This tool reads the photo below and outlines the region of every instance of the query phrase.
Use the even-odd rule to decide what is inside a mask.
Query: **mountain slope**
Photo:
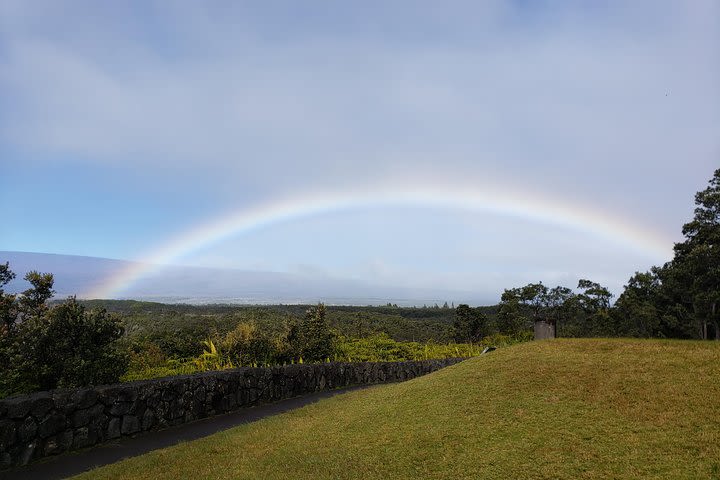
[[[319,275],[304,275],[278,272],[256,271],[178,266],[170,266],[159,269],[154,273],[135,282],[116,294],[116,298],[128,298],[166,302],[201,303],[314,303],[320,301],[333,304],[375,305],[389,302],[405,305],[441,304],[446,301],[482,303],[469,292],[454,292],[442,290],[416,289],[377,285],[370,285],[357,281]],[[132,262],[120,260],[82,256],[6,251],[0,251],[0,263],[9,261],[11,269],[17,274],[17,279],[10,284],[8,290],[12,292],[22,291],[30,286],[21,278],[30,270],[54,273],[56,298],[74,295],[85,298],[100,285],[131,266]],[[494,303],[490,298],[486,303]]]

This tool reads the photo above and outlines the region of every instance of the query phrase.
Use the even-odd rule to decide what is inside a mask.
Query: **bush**
[[[124,333],[119,321],[104,310],[87,310],[72,297],[65,302],[38,316],[29,317],[19,324],[9,349],[10,364],[6,366],[6,393],[20,393],[38,390],[48,390],[60,387],[75,387],[116,382],[125,371],[128,363],[128,356],[119,349],[116,342]]]
[[[397,342],[384,333],[364,338],[352,338],[354,339],[343,338],[338,343],[336,357],[336,361],[355,362],[396,361],[401,361],[413,359],[417,353],[419,344],[412,342]]]
[[[482,351],[482,345],[466,343],[456,343],[440,344],[432,342],[423,343],[413,342],[397,342],[384,333],[364,338],[347,338],[341,337],[338,342],[336,354],[333,360],[345,362],[375,362],[421,360],[460,357],[470,357],[479,355]]]
[[[308,309],[303,320],[298,324],[292,325],[287,336],[287,341],[293,353],[293,357],[298,360],[302,359],[307,362],[321,362],[332,357],[335,351],[335,336],[328,326],[326,319],[326,309],[324,304],[321,303]]]
[[[244,366],[266,364],[272,364],[279,355],[279,347],[275,341],[265,332],[259,330],[254,322],[239,322],[235,329],[227,334],[221,343],[223,352],[236,366]]]

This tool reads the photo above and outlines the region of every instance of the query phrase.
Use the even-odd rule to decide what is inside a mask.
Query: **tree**
[[[465,304],[461,304],[456,307],[454,314],[453,327],[453,336],[455,341],[459,343],[472,343],[479,342],[487,333],[487,317],[483,312],[478,309],[474,309]]]
[[[55,293],[53,289],[54,279],[51,273],[40,273],[36,271],[30,271],[23,278],[31,284],[31,288],[24,291],[19,295],[5,294],[3,287],[17,276],[10,270],[8,261],[4,265],[0,263],[0,318],[4,331],[10,335],[18,319],[22,319],[40,316],[47,311],[46,303]]]
[[[354,321],[353,323],[356,330],[356,334],[357,338],[363,338],[363,328],[366,322],[365,319],[366,315],[360,312],[356,312],[354,317]]]
[[[505,329],[505,333],[511,333],[507,330],[517,331],[532,328],[532,323],[541,320],[556,324],[567,317],[569,301],[574,295],[570,288],[559,286],[549,289],[541,282],[529,284],[522,287],[505,290],[502,295],[498,316],[500,320],[501,330]]]
[[[622,293],[615,304],[615,310],[613,314],[617,320],[617,324],[621,326],[622,333],[632,336],[638,336],[647,338],[660,336],[661,330],[660,314],[658,308],[661,283],[657,271],[643,272],[636,272],[629,280]]]
[[[102,310],[87,310],[72,297],[62,304],[49,308],[46,302],[53,294],[53,274],[33,272],[24,277],[32,286],[19,295],[8,295],[0,288],[0,312],[3,316],[2,330],[0,334],[0,395],[63,387],[75,387],[95,383],[107,383],[117,381],[127,367],[127,357],[117,346],[117,340],[124,334],[119,319]],[[0,266],[0,287],[8,283],[15,276],[8,263]]]
[[[17,312],[16,295],[5,293],[3,287],[16,277],[15,273],[10,270],[8,261],[4,264],[0,264],[0,371],[0,397],[8,393],[10,381],[8,374],[10,363],[11,348],[15,337],[15,323],[17,316]]]
[[[571,289],[567,287],[558,286],[546,291],[541,297],[541,304],[543,307],[545,320],[556,325],[562,320],[567,319],[569,311],[568,308],[570,302],[575,296]]]
[[[19,340],[13,356],[13,367],[16,384],[26,390],[47,390],[59,387],[77,387],[85,385],[111,383],[116,382],[126,369],[128,360],[126,354],[119,349],[116,342],[124,333],[118,317],[107,313],[104,309],[87,311],[74,297],[70,297],[67,301],[50,309],[44,315],[26,319],[19,326]]]
[[[299,324],[292,325],[288,333],[287,340],[291,347],[293,352],[293,356],[297,359],[301,358],[305,361],[312,362],[321,362],[328,358],[333,356],[335,348],[334,344],[335,340],[335,336],[329,329],[326,319],[326,309],[324,303],[318,303],[318,305],[311,307],[306,311],[305,316]]]
[[[529,284],[523,287],[519,287],[505,290],[501,296],[501,300],[498,312],[498,328],[501,333],[510,334],[527,329],[532,328],[532,322],[537,319],[540,312],[540,304],[539,300],[540,296],[547,292],[547,288],[540,282],[536,284]]]
[[[678,311],[678,306],[691,313],[700,338],[708,339],[708,325],[713,327],[715,339],[720,341],[720,169],[717,169],[709,182],[709,187],[695,194],[695,203],[694,218],[683,226],[682,232],[686,239],[674,246],[674,258],[663,267],[662,274],[667,281],[666,295],[676,302],[671,307]]]
[[[8,335],[13,327],[17,317],[15,301],[16,301],[16,296],[11,294],[6,294],[3,287],[15,278],[16,274],[10,270],[8,261],[4,265],[0,263],[0,328],[2,329],[0,332],[0,338]]]
[[[583,315],[583,322],[585,326],[585,334],[607,336],[619,335],[620,334],[612,316],[610,314],[610,304],[613,296],[607,288],[599,284],[586,279],[580,279],[577,288],[582,291],[576,297],[577,303]]]
[[[694,216],[682,229],[685,240],[674,245],[674,258],[661,267],[653,267],[650,272],[642,273],[636,272],[617,301],[614,315],[622,325],[630,330],[632,334],[648,337],[653,336],[708,338],[711,326],[716,340],[720,340],[720,169],[716,169],[707,188],[696,193]]]
[[[602,286],[599,284],[586,279],[580,279],[577,288],[583,292],[578,295],[581,304],[586,311],[593,312],[610,308],[610,303],[613,296],[607,288]]]
[[[33,286],[25,291],[19,296],[19,309],[21,314],[24,318],[33,317],[39,317],[47,311],[47,307],[46,302],[56,293],[53,289],[54,279],[53,275],[49,273],[40,273],[36,271],[30,271],[23,278]]]

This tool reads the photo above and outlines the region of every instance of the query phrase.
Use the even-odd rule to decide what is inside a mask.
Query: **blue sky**
[[[720,164],[720,5],[712,0],[609,2],[600,7],[583,2],[80,2],[3,0],[0,11],[0,250],[64,253],[141,260],[185,232],[228,213],[311,192],[360,188],[372,192],[378,182],[394,182],[403,190],[435,182],[440,186],[504,190],[551,198],[556,203],[596,211],[638,226],[671,245],[692,213],[692,198]],[[307,273],[390,285],[452,288],[497,293],[504,288],[539,280],[572,286],[580,276],[595,279],[617,290],[634,271],[665,261],[654,254],[551,223],[490,213],[394,206],[346,211],[277,223],[197,250],[176,261],[186,264]]]

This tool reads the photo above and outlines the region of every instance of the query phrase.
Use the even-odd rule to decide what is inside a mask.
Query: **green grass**
[[[408,382],[374,387],[342,395],[297,410],[89,472],[77,478],[140,479],[366,479],[587,478],[720,478],[720,343],[678,341],[604,340],[536,341],[502,349]]]

